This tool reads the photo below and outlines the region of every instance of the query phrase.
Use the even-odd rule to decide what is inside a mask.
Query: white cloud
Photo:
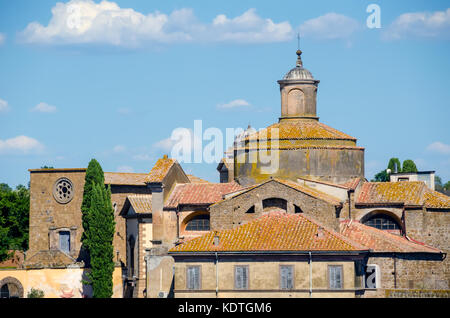
[[[4,140],[0,140],[0,154],[19,154],[38,153],[42,151],[44,147],[40,142],[33,138],[21,135],[13,138]]]
[[[393,40],[410,37],[431,38],[443,38],[450,39],[450,9],[449,7],[446,11],[424,12],[415,12],[402,14],[391,24],[383,34],[384,39]]]
[[[152,161],[153,159],[150,155],[146,154],[136,154],[138,155],[133,155],[132,159],[139,161]]]
[[[56,112],[57,108],[56,107],[43,102],[42,102],[38,104],[33,108],[30,110],[34,112],[51,113]]]
[[[120,153],[125,152],[126,148],[125,146],[121,145],[116,145],[115,147],[114,145],[113,152],[116,153]]]
[[[437,152],[437,153],[446,154],[450,154],[450,145],[437,141],[430,144],[427,148],[428,151]]]
[[[120,166],[117,168],[117,172],[132,173],[134,172],[134,169],[133,168],[129,166],[123,165],[124,166]]]
[[[333,13],[328,13],[324,15],[307,21],[300,25],[299,30],[302,37],[310,37],[316,39],[322,40],[345,39],[349,38],[353,33],[360,29],[360,24],[354,19],[341,14]]]
[[[238,108],[242,107],[246,107],[250,106],[250,102],[249,104],[246,100],[241,99],[237,99],[226,103],[217,105],[217,108],[222,109]]]
[[[3,33],[0,33],[0,45],[4,44],[6,37],[7,36]]]
[[[121,108],[117,109],[117,112],[122,115],[129,115],[131,112],[132,111],[128,108]]]
[[[169,15],[156,11],[147,15],[128,8],[120,8],[115,2],[103,1],[95,4],[92,0],[72,0],[67,3],[57,3],[52,9],[52,16],[47,26],[42,25],[37,22],[30,23],[19,35],[20,40],[26,43],[47,44],[107,44],[115,46],[136,47],[153,43],[208,42],[261,43],[286,41],[293,38],[292,26],[287,22],[276,23],[267,18],[263,18],[256,14],[255,9],[250,9],[239,16],[233,18],[229,18],[223,14],[216,16],[211,23],[203,23],[197,20],[192,9],[185,9],[175,10]]]
[[[0,113],[9,111],[10,109],[10,108],[7,101],[6,101],[2,99],[0,99]]]

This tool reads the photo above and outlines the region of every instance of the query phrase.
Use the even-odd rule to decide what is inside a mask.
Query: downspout
[[[218,254],[219,253],[215,252],[216,260],[216,299],[218,296]]]
[[[405,206],[403,206],[402,213],[402,219],[403,225],[402,223],[403,230],[403,234],[402,236],[406,237],[406,217]]]
[[[145,262],[145,298],[148,298],[148,292],[149,294],[148,285],[148,256],[147,254],[144,258]]]
[[[350,190],[346,193],[348,193],[348,202],[349,208],[348,206],[349,219],[353,218],[351,216],[351,192]]]
[[[312,298],[312,255],[310,251],[309,253],[309,267],[310,271],[309,275],[310,281],[309,287],[310,285],[309,292],[309,297]]]
[[[393,272],[394,276],[394,289],[398,288],[397,287],[397,279],[396,264],[396,255],[394,252],[393,256],[394,260],[394,274]]]

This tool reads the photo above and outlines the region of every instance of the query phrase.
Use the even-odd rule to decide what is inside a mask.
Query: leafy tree
[[[89,162],[86,172],[84,188],[82,206],[81,204],[82,220],[82,224],[84,231],[81,238],[84,248],[89,249],[89,242],[87,238],[87,234],[89,230],[88,214],[91,205],[92,191],[93,184],[104,184],[104,174],[102,169],[100,165],[97,160],[93,159]]]
[[[443,188],[447,191],[449,191],[450,189],[450,181],[448,181],[444,184]]]
[[[389,175],[386,170],[382,170],[384,171],[381,171],[375,175],[375,179],[372,180],[372,182],[388,182],[390,179]]]
[[[112,276],[114,269],[114,261],[113,240],[115,231],[114,210],[111,201],[111,191],[109,186],[106,190],[104,184],[98,184],[91,182],[91,203],[89,208],[88,219],[89,226],[86,234],[86,238],[89,243],[89,249],[91,269],[87,276],[93,289],[93,298],[110,298],[113,293],[113,287]]]
[[[397,158],[391,158],[389,161],[388,165],[388,169],[392,170],[391,171],[391,173],[398,173],[402,171],[400,160]]]
[[[0,262],[6,259],[11,255],[6,251],[11,250],[24,250],[28,249],[28,230],[29,226],[28,222],[29,218],[29,190],[20,184],[14,191],[8,185],[3,183],[4,184],[0,184]]]
[[[435,190],[441,192],[444,190],[444,185],[443,187],[442,179],[438,176],[436,174],[435,179]]]
[[[413,160],[408,159],[403,162],[403,167],[402,172],[417,172],[418,170]]]

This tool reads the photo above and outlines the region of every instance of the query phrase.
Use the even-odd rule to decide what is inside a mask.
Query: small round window
[[[61,178],[56,181],[56,182],[53,189],[53,195],[56,201],[63,204],[66,203],[70,202],[72,199],[74,194],[74,190],[72,182],[69,179],[65,178]]]

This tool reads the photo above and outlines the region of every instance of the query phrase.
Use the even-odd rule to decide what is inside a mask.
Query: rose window
[[[55,199],[60,203],[67,203],[71,201],[73,197],[74,193],[74,191],[72,183],[69,179],[65,178],[62,178],[58,179],[54,186],[53,193]]]

